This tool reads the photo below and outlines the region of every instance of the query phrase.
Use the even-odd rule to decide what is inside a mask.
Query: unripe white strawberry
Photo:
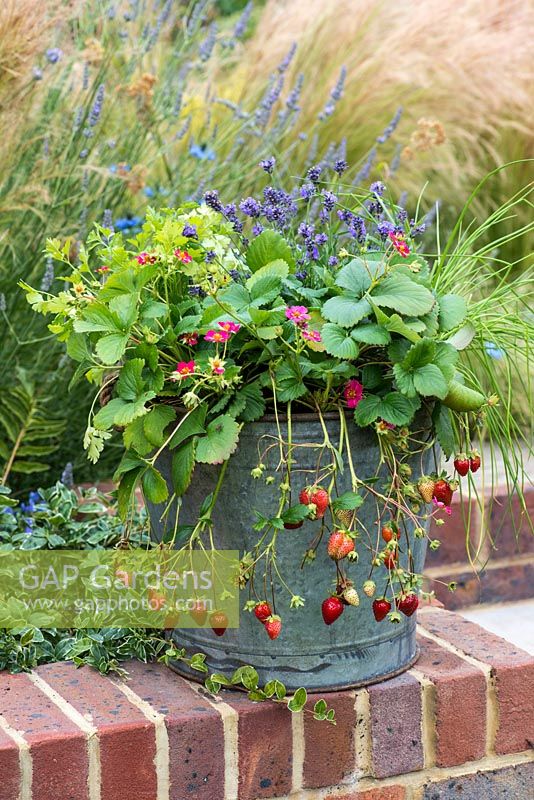
[[[371,580],[368,580],[364,582],[363,586],[363,590],[367,597],[372,597],[374,596],[376,590],[376,586],[375,582]]]

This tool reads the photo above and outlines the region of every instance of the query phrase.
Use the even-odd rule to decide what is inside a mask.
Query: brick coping
[[[418,619],[421,655],[415,667],[395,678],[355,691],[336,692],[327,696],[339,720],[334,728],[313,720],[311,715],[292,714],[280,705],[254,703],[235,692],[224,692],[216,698],[162,665],[127,662],[129,680],[102,676],[86,666],[78,670],[70,663],[45,664],[30,674],[0,675],[0,800],[164,800],[254,800],[278,797],[300,800],[424,800],[428,785],[436,789],[428,798],[457,797],[446,793],[452,780],[509,786],[516,800],[529,797],[516,788],[527,778],[534,761],[534,657],[451,612],[430,607],[421,609]],[[465,790],[464,799],[500,796],[483,787]]]

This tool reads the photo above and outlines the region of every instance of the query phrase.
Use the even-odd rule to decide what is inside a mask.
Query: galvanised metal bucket
[[[290,691],[304,685],[309,690],[325,691],[360,686],[393,676],[409,668],[417,659],[415,615],[392,626],[387,619],[377,624],[372,613],[372,602],[360,589],[370,573],[371,551],[357,540],[358,562],[351,562],[347,571],[360,595],[360,606],[347,608],[330,627],[323,624],[321,602],[332,593],[335,570],[323,539],[313,563],[301,569],[303,554],[318,528],[319,522],[306,521],[300,529],[282,531],[277,540],[278,565],[294,592],[307,600],[303,608],[290,610],[288,592],[278,591],[276,612],[283,618],[283,631],[275,641],[269,640],[263,627],[252,613],[241,611],[239,629],[230,629],[220,638],[209,628],[178,629],[173,633],[176,644],[190,652],[205,652],[210,671],[231,674],[239,665],[250,664],[257,669],[262,683],[277,677]],[[220,549],[251,551],[258,534],[252,530],[255,509],[268,518],[278,503],[278,490],[251,476],[251,469],[257,465],[259,437],[277,436],[275,422],[265,418],[242,428],[238,449],[231,458],[224,480],[223,489],[213,512],[215,546]],[[349,419],[349,432],[356,475],[364,481],[376,474],[379,452],[375,431],[356,428]],[[197,464],[191,485],[183,499],[180,524],[195,524],[201,502],[214,488],[221,467]],[[317,449],[295,447],[293,451],[292,486],[294,503],[301,488],[308,484],[317,467]],[[292,416],[292,442],[297,443],[323,442],[323,432],[317,416],[304,414]],[[374,500],[368,498],[357,512],[376,545],[379,529],[377,523],[379,511]],[[422,572],[427,539],[415,538],[409,527],[414,571]],[[160,517],[164,507],[148,505],[154,537],[159,540],[164,532]],[[338,415],[327,415],[327,430],[333,443],[339,442],[340,426]],[[157,465],[170,483],[170,453],[163,453]],[[338,481],[337,494],[351,489],[349,469],[345,469]],[[387,578],[384,567],[374,571],[379,594],[384,590]],[[269,470],[274,470],[279,458],[278,446],[263,460]],[[418,456],[411,464],[415,478],[429,467]],[[174,666],[177,671],[198,680],[202,677],[179,663]],[[400,556],[400,566],[408,567],[406,553]],[[287,426],[281,421],[282,436],[287,437]],[[175,526],[172,512],[166,525]],[[248,597],[246,589],[241,594],[243,604]]]

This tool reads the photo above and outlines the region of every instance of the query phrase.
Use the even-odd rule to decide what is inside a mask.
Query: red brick
[[[57,800],[61,798],[75,798],[79,800],[87,800],[88,763],[86,735],[69,719],[64,715],[52,701],[31,682],[26,674],[11,675],[3,674],[0,689],[0,708],[3,716],[11,727],[21,732],[30,746],[33,768],[32,800]]]
[[[171,800],[181,800],[190,796],[198,800],[223,800],[225,776],[224,745],[224,733],[222,719],[214,707],[182,678],[161,664],[143,664],[139,662],[130,662],[125,665],[129,674],[128,685],[157,711],[165,716],[169,739],[170,761]]]
[[[239,800],[253,800],[282,796],[290,793],[292,784],[292,729],[291,714],[284,705],[253,703],[243,696],[237,696],[235,692],[223,692],[223,699],[239,713],[238,729],[239,751],[239,779],[238,796]]]
[[[323,695],[329,707],[335,709],[337,725],[333,726],[323,721],[314,720],[311,714],[304,714],[304,736],[305,740],[303,780],[303,788],[320,788],[334,785],[344,782],[353,775],[355,767],[354,736],[356,722],[355,699],[353,692],[337,692]],[[310,709],[320,695],[309,697]]]
[[[436,765],[440,767],[454,766],[484,757],[486,745],[486,681],[482,671],[425,637],[418,637],[421,653],[415,668],[431,680],[435,687],[436,706],[435,710],[436,742]]]
[[[368,687],[370,703],[373,774],[379,778],[402,774],[424,768],[423,747],[421,737],[421,721],[422,705],[420,684],[412,675],[404,674],[395,678]]]
[[[153,800],[157,791],[157,784],[154,764],[155,750],[155,727],[125,696],[108,677],[103,676],[89,667],[75,668],[71,663],[56,663],[37,668],[42,678],[97,728],[99,737],[102,781],[102,796],[109,800],[128,800],[135,795],[138,800]]]
[[[534,584],[534,556],[525,556],[520,560],[512,564],[508,563],[503,564],[497,560],[490,561],[486,568],[476,574],[468,565],[463,572],[449,572],[445,566],[438,574],[434,569],[429,576],[434,580],[428,581],[427,590],[434,589],[437,597],[447,609],[453,610],[480,603],[507,602],[531,598]],[[455,592],[450,592],[447,587],[438,581],[448,583],[453,580],[458,584]]]
[[[427,549],[426,563],[427,567],[434,567],[445,564],[468,562],[466,546],[467,530],[469,530],[470,547],[473,555],[476,553],[479,542],[481,522],[479,509],[475,500],[470,501],[466,499],[462,502],[459,497],[452,503],[452,515],[445,518],[445,524],[438,527],[432,519],[429,533],[430,539],[438,539],[441,543],[437,550]]]
[[[534,533],[532,529],[534,518],[534,488],[524,492],[525,508],[523,508],[517,494],[509,498],[507,494],[494,496],[491,506],[489,520],[490,533],[494,542],[497,558],[509,557],[521,554],[534,553]]]
[[[20,771],[19,768],[19,752],[17,744],[6,734],[0,728],[0,800],[18,800],[19,794]]]
[[[402,786],[397,784],[395,785],[357,790],[353,793],[347,794],[329,794],[324,800],[405,800],[406,796],[406,789]]]
[[[496,682],[496,689],[499,706],[499,722],[495,746],[497,754],[520,752],[531,747],[534,741],[534,657],[502,639],[457,615],[443,611],[435,611],[429,608],[422,611],[419,620],[421,625],[431,632],[449,642],[468,655],[491,666]]]

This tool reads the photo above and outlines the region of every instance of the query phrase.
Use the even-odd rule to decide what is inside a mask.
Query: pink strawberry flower
[[[221,331],[213,330],[208,330],[204,337],[206,341],[218,343],[221,342],[225,342],[229,339],[231,334],[226,330],[219,330]]]
[[[98,267],[96,271],[102,274],[103,274],[109,271],[110,269],[111,268],[107,265],[102,265],[104,266]]]
[[[447,515],[451,516],[452,514],[452,508],[449,506],[445,505],[445,503],[441,501],[439,501],[435,498],[432,498],[432,502],[434,506],[438,509],[443,509]]]
[[[303,338],[307,341],[320,343],[322,340],[321,335],[319,331],[315,330],[303,330],[302,333]]]
[[[236,333],[241,329],[241,325],[232,321],[219,321],[218,324],[221,329],[229,333]]]
[[[307,323],[311,318],[307,307],[303,306],[291,306],[286,308],[285,313],[286,318],[291,321],[295,324],[300,327],[306,327]]]
[[[151,264],[156,263],[157,257],[146,252],[140,252],[136,257],[137,262],[141,265]]]
[[[403,257],[408,257],[410,253],[410,249],[406,242],[404,235],[400,234],[395,234],[393,231],[388,234],[390,240],[397,251]]]
[[[348,408],[352,409],[357,407],[363,396],[363,386],[357,379],[351,379],[346,384],[343,392]]]
[[[225,362],[219,358],[215,357],[216,358],[208,358],[208,362],[213,373],[217,375],[223,375],[225,371]]]
[[[179,362],[176,367],[175,371],[171,377],[172,380],[181,380],[185,378],[194,373],[196,367],[194,359],[187,362],[183,361]]]
[[[191,263],[193,259],[190,253],[185,250],[181,250],[177,248],[174,251],[174,256],[180,261],[185,264]]]
[[[180,337],[182,342],[187,345],[192,346],[196,345],[198,342],[198,333],[194,332],[195,333],[185,333]]]

